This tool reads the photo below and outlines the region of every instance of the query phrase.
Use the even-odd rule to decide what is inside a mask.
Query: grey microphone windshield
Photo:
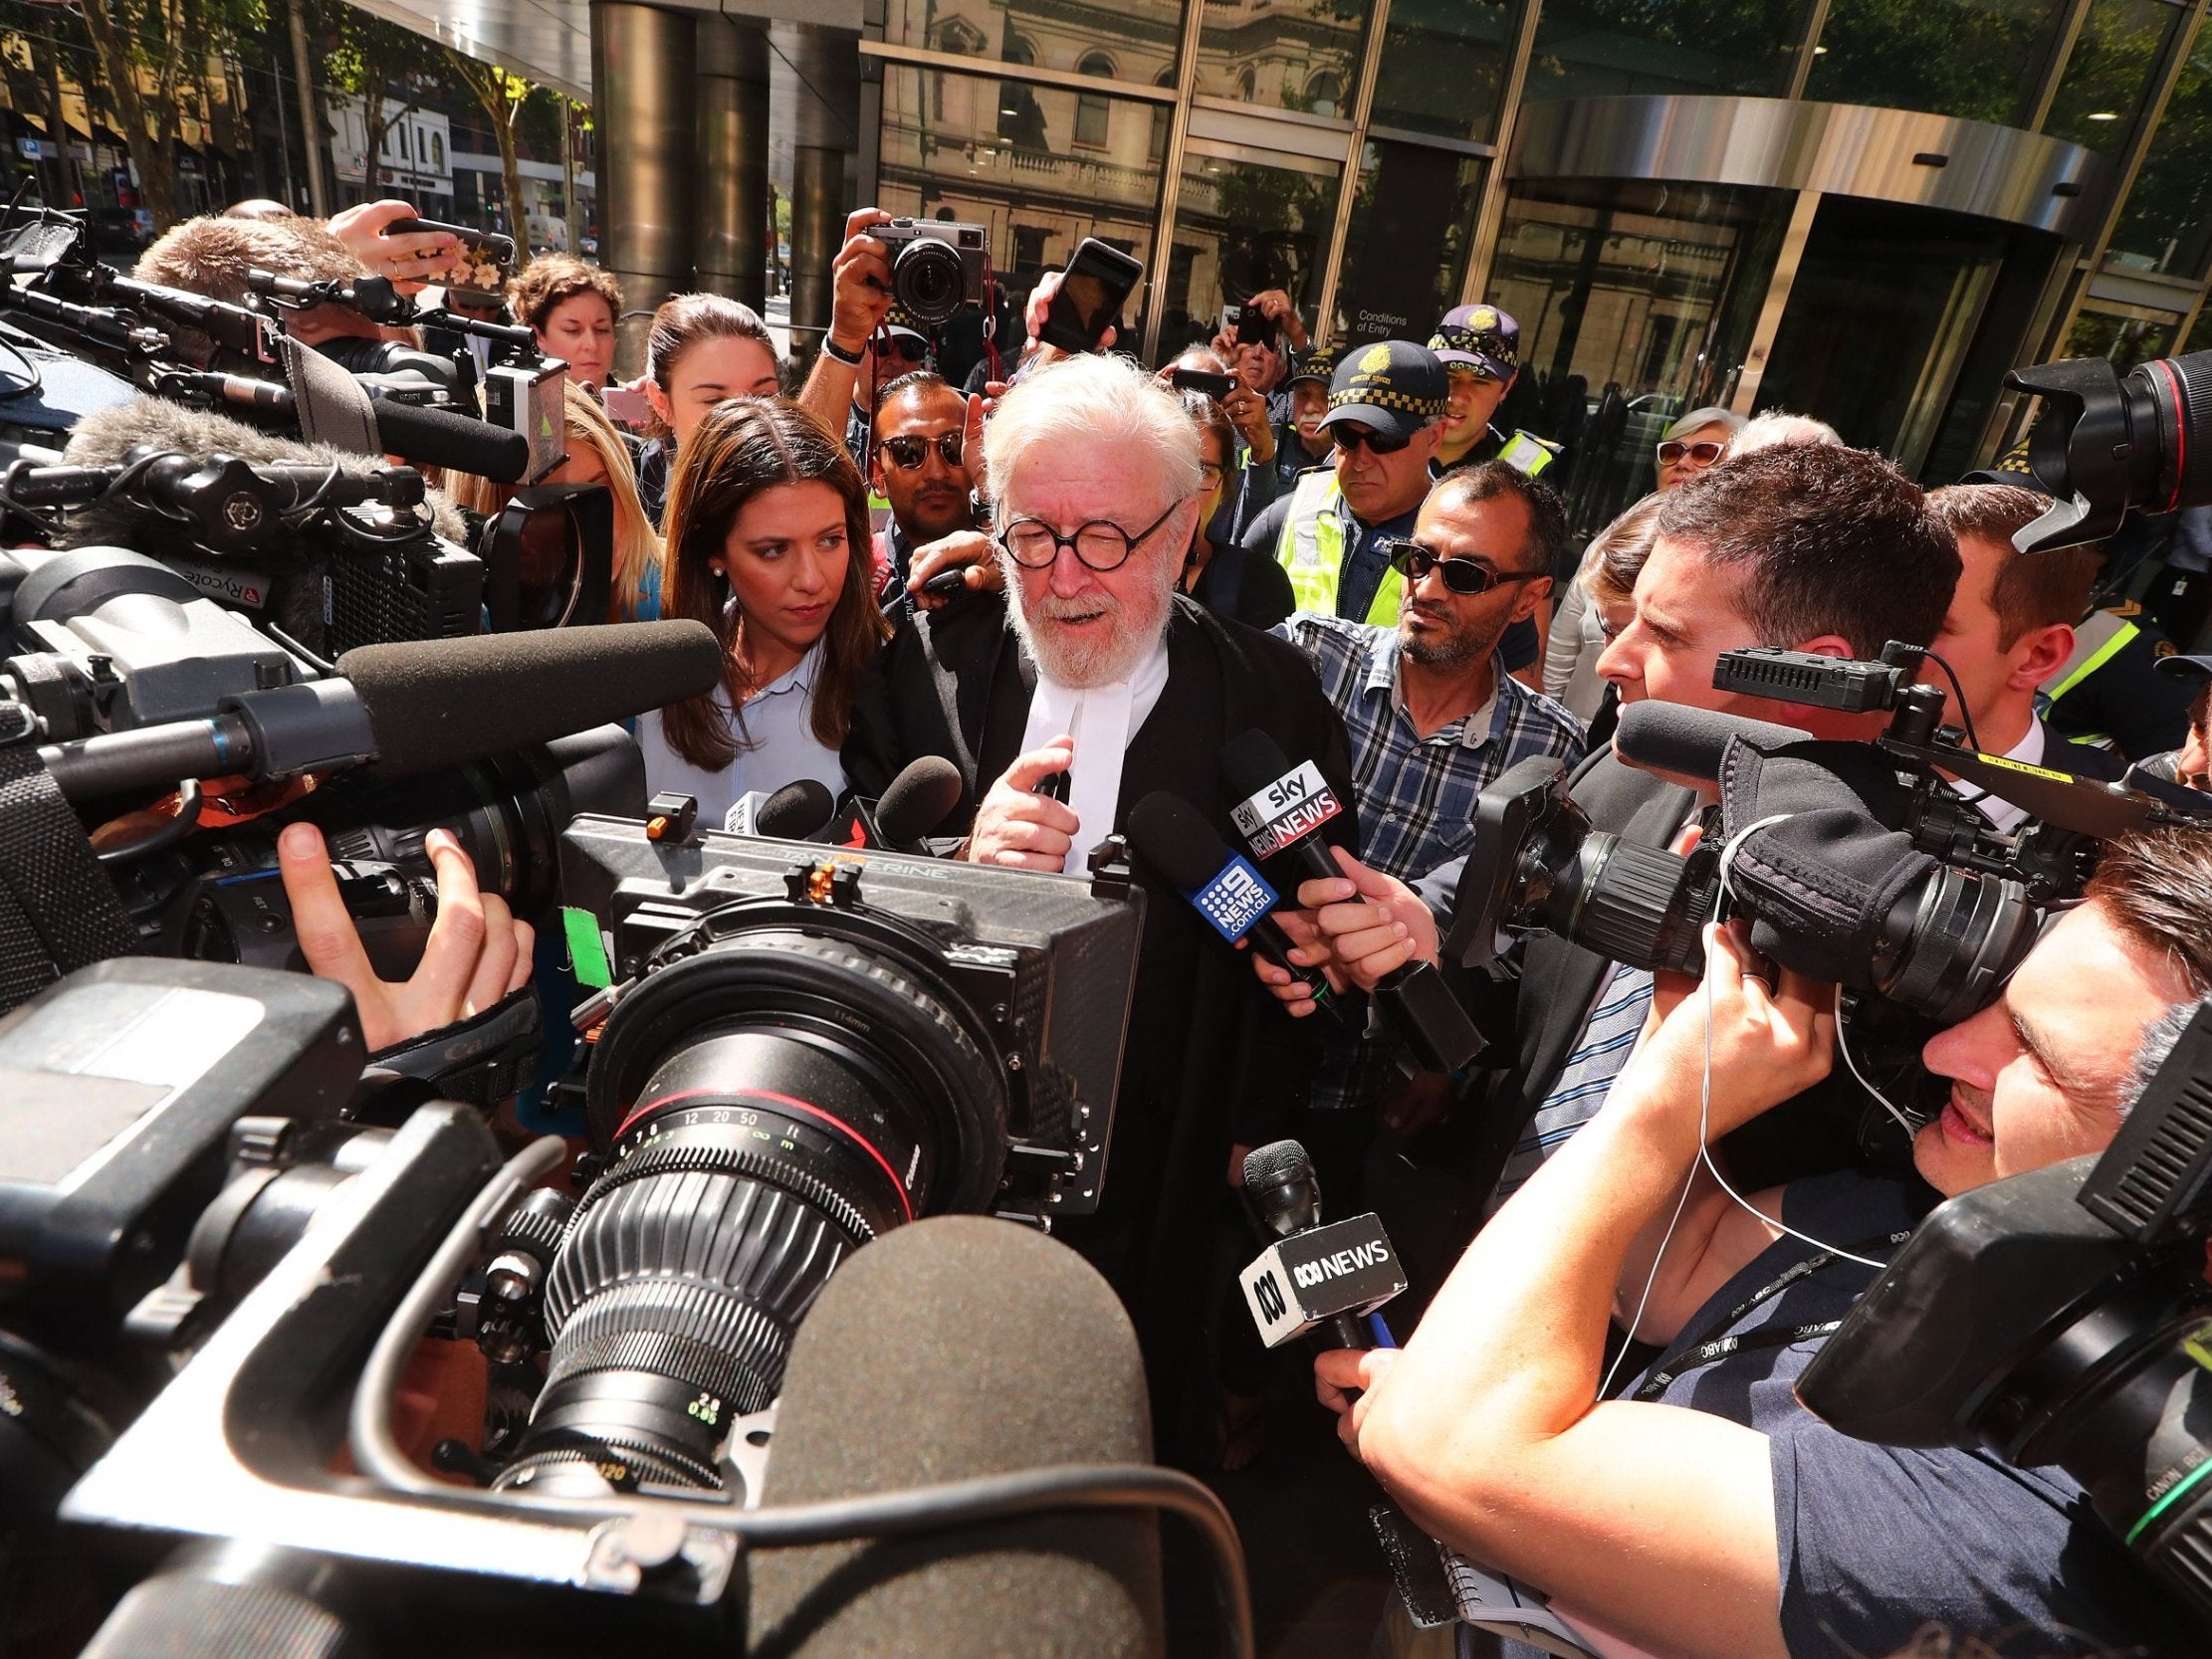
[[[1708,781],[1716,779],[1728,740],[1737,736],[1766,745],[1812,740],[1812,733],[1801,728],[1688,706],[1646,700],[1626,704],[1621,708],[1615,745],[1622,759],[1649,770]]]
[[[829,1281],[793,1342],[764,1488],[767,1506],[828,1500],[1056,1465],[1148,1462],[1151,1448],[1145,1375],[1128,1319],[1106,1281],[1064,1245],[1013,1223],[965,1216],[935,1218],[894,1230],[855,1254]],[[1056,1513],[909,1538],[751,1553],[750,1659],[1124,1659],[1163,1651],[1157,1521],[1147,1512]]]
[[[940,827],[958,804],[964,787],[960,771],[952,761],[940,755],[926,753],[908,764],[886,787],[874,812],[878,833],[886,845],[901,848],[913,847]]]

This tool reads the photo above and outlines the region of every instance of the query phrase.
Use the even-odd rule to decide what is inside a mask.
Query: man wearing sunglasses
[[[1430,350],[1408,341],[1390,340],[1350,349],[1338,363],[1320,426],[1336,446],[1333,469],[1301,474],[1293,490],[1256,518],[1242,540],[1248,551],[1276,558],[1289,570],[1297,610],[1395,628],[1405,588],[1404,578],[1391,568],[1388,543],[1410,534],[1431,482],[1429,468],[1439,444],[1446,399],[1445,371]]]
[[[1709,407],[1690,411],[1672,422],[1663,432],[1656,452],[1657,487],[1659,492],[1669,492],[1719,462],[1731,438],[1746,424],[1743,417],[1725,409]]]
[[[968,400],[933,372],[919,370],[887,383],[877,405],[870,485],[889,503],[890,522],[877,534],[878,566],[889,574],[878,598],[888,610],[904,595],[916,548],[959,533],[976,537],[982,552],[973,498],[974,482],[967,446]]]

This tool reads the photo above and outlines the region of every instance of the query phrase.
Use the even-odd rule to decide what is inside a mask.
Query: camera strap
[[[1651,1372],[1632,1398],[1645,1404],[1658,1400],[1673,1381],[1690,1371],[1712,1364],[1740,1351],[1756,1351],[1826,1337],[1840,1328],[1841,1320],[1795,1325],[1772,1325],[1744,1333],[1729,1333],[1728,1328],[1798,1283],[1844,1258],[1885,1248],[1894,1250],[1910,1236],[1909,1228],[1861,1240],[1846,1251],[1822,1250],[1796,1263],[1756,1291],[1708,1328],[1705,1336],[1664,1365]]]
[[[83,826],[39,756],[30,715],[18,704],[0,702],[0,1013],[13,1008],[67,973],[107,958],[137,953],[140,942],[112,882],[98,861]]]
[[[535,986],[527,984],[479,1014],[436,1029],[370,1055],[367,1079],[396,1087],[402,1079],[419,1087],[421,1100],[439,1099],[462,1102],[489,1110],[528,1082],[543,1040],[542,1004]]]

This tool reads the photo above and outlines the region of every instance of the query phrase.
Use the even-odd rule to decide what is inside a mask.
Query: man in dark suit
[[[2037,713],[2038,689],[2074,654],[2077,621],[2087,614],[2103,553],[2092,543],[2033,554],[2017,553],[2011,537],[2051,505],[2047,495],[2006,483],[1967,483],[1932,491],[1928,502],[1956,536],[1963,569],[1933,650],[1957,678],[1972,730],[1981,752],[2100,780],[2117,779],[2127,762],[2114,751],[2086,742],[2072,742],[2049,729]],[[2027,816],[2023,808],[1988,795],[1977,805],[1997,829],[2011,830]],[[1959,694],[1950,692],[1945,722],[1962,726]],[[1937,685],[1949,685],[1938,668],[1923,676]]]
[[[1172,790],[1221,829],[1230,821],[1219,756],[1224,742],[1251,727],[1269,732],[1292,762],[1312,760],[1343,802],[1352,800],[1342,726],[1303,655],[1286,643],[1216,617],[1173,591],[1202,501],[1197,430],[1173,393],[1130,363],[1087,355],[1034,371],[1004,397],[985,431],[985,453],[1005,596],[980,594],[912,618],[879,657],[858,701],[843,758],[853,788],[873,796],[918,755],[943,754],[960,768],[965,790],[943,834],[964,836],[960,857],[1013,868],[1083,873],[1087,855],[1149,792]],[[1209,1294],[1205,1259],[1232,1145],[1263,1138],[1293,1101],[1320,1038],[1286,1020],[1193,905],[1138,860],[1146,914],[1101,1210],[1057,1228],[1116,1284],[1136,1321],[1154,1382],[1156,1429],[1170,1447],[1183,1427],[1185,1380]],[[1353,844],[1348,812],[1331,825]]]
[[[1872,659],[1890,638],[1924,644],[1935,639],[1961,567],[1952,534],[1916,486],[1875,454],[1835,446],[1789,443],[1721,464],[1669,494],[1635,593],[1636,616],[1600,658],[1599,669],[1629,703],[1649,698],[1805,727],[1821,738],[1870,739],[1882,729],[1885,714],[1852,716],[1716,691],[1711,682],[1721,652],[1764,644],[1840,658]],[[1652,997],[1652,977],[1554,935],[1528,939],[1513,997],[1513,1061],[1489,1090],[1468,1174],[1494,1207],[1596,1111],[1640,1033]],[[1302,954],[1366,986],[1407,959],[1437,960],[1439,918],[1449,920],[1463,860],[1411,887],[1348,863],[1345,881],[1305,883],[1292,932],[1321,933]],[[1608,747],[1583,764],[1571,790],[1596,827],[1655,847],[1669,844],[1703,804],[1698,790],[1628,766]],[[1765,1141],[1730,1142],[1742,1178],[1775,1182],[1849,1159],[1856,1126],[1850,1113],[1769,1114],[1757,1127]],[[1261,964],[1261,973],[1297,1011],[1288,976]]]

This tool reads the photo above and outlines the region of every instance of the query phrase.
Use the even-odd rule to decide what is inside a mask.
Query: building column
[[[843,240],[843,150],[827,146],[801,146],[794,149],[791,200],[791,255],[790,317],[792,356],[803,364],[809,364],[832,317],[832,267]]]
[[[671,294],[691,288],[695,269],[693,174],[699,159],[695,112],[696,32],[693,15],[620,0],[594,0],[590,6],[595,123],[600,142],[595,177],[602,235],[602,264],[622,282],[626,312],[649,312]],[[630,315],[617,324],[616,373],[627,378],[642,370],[649,315]]]
[[[741,301],[758,311],[765,305],[767,252],[763,239],[769,180],[770,64],[767,36],[762,26],[705,13],[697,19],[699,173],[696,246],[699,288]]]

